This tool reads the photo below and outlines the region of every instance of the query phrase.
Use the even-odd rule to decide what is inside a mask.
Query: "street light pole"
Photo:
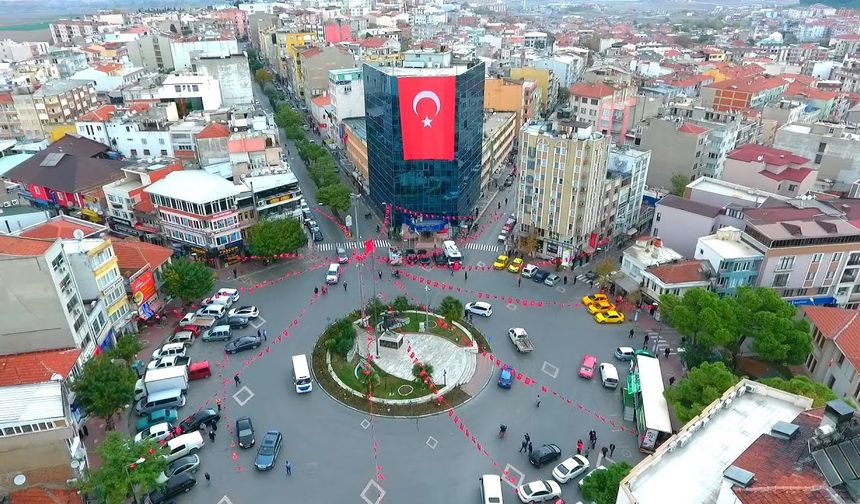
[[[429,312],[430,306],[429,308],[430,289],[429,285],[425,285],[426,298],[425,309],[425,330],[429,332]]]
[[[131,492],[133,498],[134,504],[139,504],[134,488],[134,486],[130,476],[129,469],[130,466],[126,466],[124,467],[127,478],[129,482],[129,488]],[[132,465],[137,465],[145,462],[145,458],[141,457],[135,461]]]

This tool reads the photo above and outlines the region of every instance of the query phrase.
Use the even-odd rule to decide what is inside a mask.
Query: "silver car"
[[[561,278],[557,275],[553,274],[549,274],[544,280],[544,284],[548,286],[552,287],[556,285],[560,282]]]

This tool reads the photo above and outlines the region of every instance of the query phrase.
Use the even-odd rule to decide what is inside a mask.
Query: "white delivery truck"
[[[138,380],[135,387],[135,399],[137,400],[157,392],[174,389],[187,390],[188,382],[188,368],[185,366],[173,366],[148,370],[143,378]]]

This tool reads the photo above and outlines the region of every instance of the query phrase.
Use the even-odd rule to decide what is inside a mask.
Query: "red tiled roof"
[[[818,485],[812,488],[759,488],[748,489],[736,487],[732,489],[739,501],[743,504],[835,504],[845,502],[843,499],[832,496],[827,485]]]
[[[155,269],[167,262],[172,255],[172,249],[148,243],[135,240],[123,241],[125,240],[117,240],[112,242],[113,247],[120,270],[135,272],[149,264],[151,268]]]
[[[196,136],[197,139],[203,139],[220,138],[229,137],[230,133],[229,128],[225,125],[221,123],[211,123],[202,129]]]
[[[750,208],[744,209],[744,213],[751,223],[771,223],[784,221],[803,220],[808,220],[823,215],[820,209],[814,208],[798,208],[791,206],[785,206],[783,207],[770,207]]]
[[[752,77],[727,79],[727,80],[709,85],[708,88],[731,90],[744,92],[755,93],[785,85],[786,81],[777,77],[765,77],[758,75]]]
[[[602,98],[614,95],[615,89],[611,86],[600,83],[578,83],[570,86],[570,94],[576,96],[581,96],[589,98]]]
[[[703,260],[690,260],[680,262],[648,267],[645,271],[660,279],[665,285],[696,282],[707,280],[706,269],[707,262]]]
[[[70,372],[81,353],[79,349],[72,348],[68,349],[33,352],[0,356],[0,387],[48,382],[54,374],[58,374],[65,378]]]
[[[0,93],[0,104],[9,104],[13,103],[13,101],[11,93]]]
[[[825,338],[832,340],[840,350],[855,368],[860,368],[860,311],[833,307],[813,306],[803,306],[804,313]]]
[[[360,46],[366,48],[381,48],[386,44],[388,39],[380,37],[373,37],[360,40],[359,43]]]
[[[154,211],[154,205],[148,197],[148,193],[143,193],[142,200],[134,205],[134,210],[144,213],[148,213]]]
[[[708,128],[702,127],[689,122],[686,122],[677,130],[682,133],[695,134],[697,135],[705,133],[709,131]]]
[[[59,238],[70,239],[74,237],[74,231],[79,229],[83,231],[86,236],[93,234],[101,230],[83,223],[65,221],[67,220],[59,219],[54,219],[28,229],[19,235],[22,237],[45,239],[54,239]]]
[[[762,157],[762,161],[769,165],[781,166],[791,164],[803,164],[809,161],[809,159],[796,155],[789,151],[755,144],[744,144],[728,153],[726,158],[747,162],[758,161],[758,157]]]
[[[47,240],[23,238],[11,236],[0,235],[0,255],[16,256],[23,257],[30,257],[43,255],[54,243]]]
[[[116,105],[104,105],[95,110],[87,113],[80,117],[78,120],[82,122],[104,122],[109,121],[116,112]]]
[[[319,48],[313,47],[315,48],[310,48],[300,53],[300,55],[306,58],[310,58],[319,55],[323,51]]]
[[[321,95],[323,96],[318,96],[313,98],[312,101],[314,104],[320,107],[324,107],[331,104],[331,96],[329,95]]]
[[[676,49],[668,49],[664,54],[665,57],[676,57],[682,55],[681,51],[680,51]]]
[[[24,490],[17,491],[10,493],[10,504],[82,504],[82,500],[77,490],[61,489],[50,489],[42,487],[31,487]]]
[[[783,180],[795,182],[803,182],[813,171],[812,169],[803,167],[805,168],[787,168],[780,173],[776,173],[766,170],[759,171],[759,174],[768,178],[781,181]]]
[[[92,67],[101,72],[110,74],[119,70],[123,68],[123,65],[115,62],[111,62],[109,63],[93,63]]]

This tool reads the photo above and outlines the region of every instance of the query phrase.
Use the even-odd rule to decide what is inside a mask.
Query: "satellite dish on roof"
[[[78,240],[82,240],[84,237],[84,232],[80,229],[75,229],[73,232],[73,237]]]
[[[19,474],[14,477],[13,481],[16,486],[22,486],[25,484],[26,480],[26,476],[23,474]]]

